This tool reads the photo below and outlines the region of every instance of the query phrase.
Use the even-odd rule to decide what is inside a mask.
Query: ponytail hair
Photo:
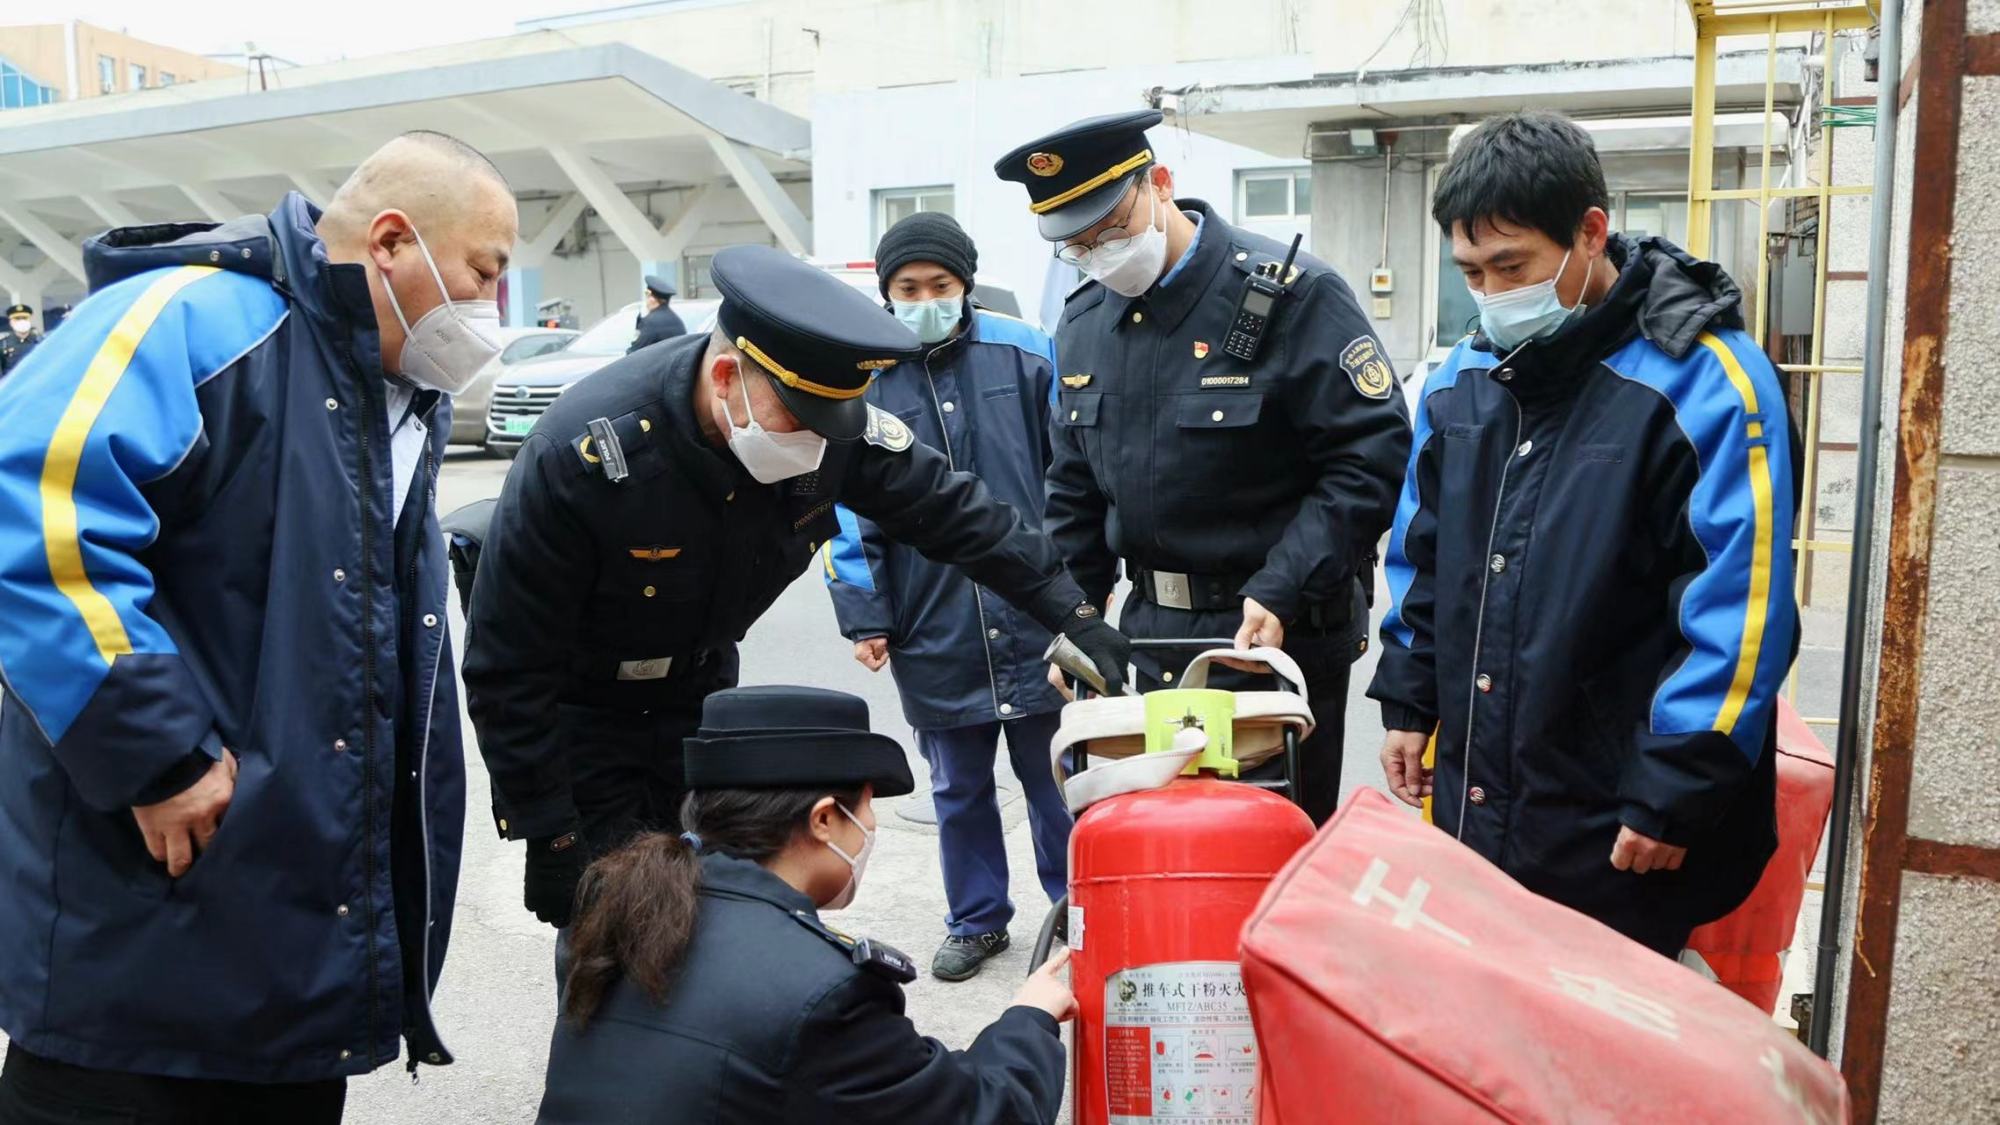
[[[588,866],[579,885],[579,908],[570,935],[571,962],[562,997],[563,1016],[580,1030],[588,1025],[620,978],[630,979],[656,1005],[663,1003],[684,962],[695,931],[702,875],[699,852],[687,836],[696,837],[701,849],[759,863],[769,861],[806,830],[812,808],[829,795],[851,810],[861,801],[861,789],[812,789],[754,790],[728,789],[690,792],[682,803],[681,820],[688,830],[686,837],[663,831],[646,831]]]

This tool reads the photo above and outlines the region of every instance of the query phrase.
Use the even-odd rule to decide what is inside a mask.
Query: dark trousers
[[[682,742],[699,728],[701,700],[697,698],[685,706],[630,713],[568,705],[561,709],[559,725],[571,771],[572,794],[578,811],[580,837],[592,859],[616,849],[638,832],[650,830],[680,831],[679,811],[685,793]]]
[[[1360,622],[1322,631],[1301,625],[1288,629],[1283,650],[1299,664],[1316,724],[1313,734],[1300,745],[1298,757],[1299,792],[1292,797],[1317,826],[1326,823],[1338,806],[1344,760],[1345,711],[1352,663],[1360,654],[1367,618],[1361,613]],[[1135,599],[1125,609],[1118,626],[1132,638],[1232,638],[1242,623],[1241,611],[1183,611]],[[1198,649],[1165,653],[1145,652],[1134,654],[1139,673],[1136,685],[1141,692],[1178,685],[1164,682],[1160,673],[1170,671],[1176,678]],[[1223,690],[1269,689],[1272,677],[1218,667],[1211,669],[1209,686]],[[1285,774],[1281,754],[1243,775],[1254,780],[1282,780]]]
[[[699,729],[702,700],[696,699],[684,706],[659,708],[645,712],[622,712],[609,709],[564,705],[558,720],[571,766],[572,792],[579,816],[579,834],[589,856],[594,859],[616,849],[637,833],[654,830],[680,832],[680,806],[685,795],[683,741]],[[558,929],[555,961],[559,1003],[569,959],[568,927]]]
[[[1057,712],[997,722],[916,732],[919,748],[930,768],[933,803],[938,817],[940,857],[949,909],[946,926],[953,936],[969,936],[1006,929],[1015,912],[1009,896],[1008,864],[995,781],[996,746],[1004,731],[1014,772],[1023,786],[1040,883],[1052,903],[1067,892],[1067,844],[1073,822],[1052,775],[1049,747],[1060,720]]]
[[[156,1076],[85,1068],[46,1059],[9,1044],[0,1078],[0,1125],[333,1125],[342,1119],[347,1080],[339,1078],[307,1083],[264,1084]]]

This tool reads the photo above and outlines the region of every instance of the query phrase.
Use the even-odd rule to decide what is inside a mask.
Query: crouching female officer
[[[700,732],[685,743],[684,834],[646,833],[591,865],[583,879],[560,1020],[552,1041],[541,1125],[803,1123],[1031,1123],[1057,1120],[1066,1061],[1057,1026],[1074,1012],[1074,997],[1056,973],[1067,958],[1060,955],[1028,979],[1006,1011],[963,1052],[921,1036],[905,1015],[901,985],[915,977],[915,965],[893,948],[843,935],[819,921],[818,908],[843,909],[855,896],[876,836],[872,797],[906,795],[914,786],[904,754],[892,738],[870,732],[865,701],[844,693],[801,687],[756,687],[721,691],[706,698]]]

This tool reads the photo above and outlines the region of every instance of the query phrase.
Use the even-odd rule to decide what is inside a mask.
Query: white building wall
[[[1152,86],[1307,77],[1304,58],[1289,58],[1141,67],[826,94],[813,101],[814,165],[812,198],[816,257],[849,261],[873,258],[876,190],[945,184],[953,187],[955,216],[979,248],[981,278],[1016,291],[1026,319],[1037,320],[1052,250],[1037,234],[1023,186],[996,178],[992,164],[1012,148],[1081,117],[1143,107],[1141,93]],[[1305,165],[1163,125],[1148,136],[1157,159],[1174,171],[1178,195],[1203,199],[1234,222],[1235,177],[1238,170]],[[1280,232],[1268,226],[1258,228],[1276,238]]]

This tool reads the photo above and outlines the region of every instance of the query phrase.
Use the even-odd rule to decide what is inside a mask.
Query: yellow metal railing
[[[1753,326],[1761,346],[1768,347],[1767,311],[1770,274],[1770,203],[1782,199],[1815,199],[1818,207],[1810,362],[1778,365],[1780,371],[1805,377],[1804,461],[1800,469],[1801,523],[1793,544],[1799,555],[1794,592],[1802,604],[1808,600],[1812,556],[1817,553],[1848,554],[1851,544],[1816,538],[1814,524],[1820,459],[1822,383],[1827,375],[1860,375],[1859,365],[1827,365],[1824,354],[1829,231],[1833,197],[1869,195],[1873,185],[1832,185],[1833,131],[1822,124],[1812,184],[1786,187],[1772,185],[1772,122],[1776,105],[1779,36],[1816,33],[1824,37],[1823,90],[1830,94],[1836,75],[1834,49],[1838,32],[1873,27],[1877,15],[1868,3],[1784,2],[1771,0],[1687,0],[1696,30],[1689,181],[1688,250],[1697,257],[1712,258],[1713,205],[1720,200],[1753,203],[1758,212],[1757,273]],[[1761,36],[1766,55],[1762,149],[1756,188],[1717,189],[1715,185],[1716,62],[1719,39]],[[1795,704],[1799,693],[1796,666],[1786,690]],[[1834,718],[1806,716],[1807,724],[1837,726]]]

